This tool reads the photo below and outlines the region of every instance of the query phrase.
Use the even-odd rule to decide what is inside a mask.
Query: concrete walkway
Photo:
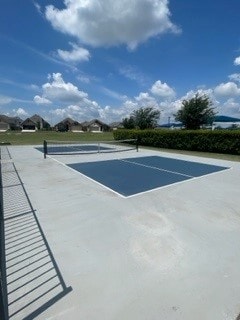
[[[125,199],[65,166],[64,164],[126,157],[126,153],[59,157],[43,159],[43,155],[31,146],[14,147],[8,146],[12,161],[6,161],[10,167],[4,173],[4,205],[8,287],[8,299],[10,319],[107,320],[235,320],[240,312],[240,163],[140,150],[139,154],[132,152],[127,153],[127,157],[157,155],[223,166],[231,166],[231,169]],[[35,237],[39,241],[34,245]],[[23,242],[29,238],[29,243]],[[31,272],[34,265],[36,270]],[[19,243],[19,252],[16,247]]]

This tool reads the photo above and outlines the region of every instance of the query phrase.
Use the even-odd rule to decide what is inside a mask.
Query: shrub
[[[162,129],[144,130],[134,130],[119,129],[113,132],[114,139],[118,140],[129,139],[139,139],[139,145],[163,148],[185,150],[199,151],[220,153],[233,154],[240,154],[240,130],[229,131],[225,130],[216,131],[200,130],[166,130]]]

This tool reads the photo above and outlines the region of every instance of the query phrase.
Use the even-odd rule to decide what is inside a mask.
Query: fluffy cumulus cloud
[[[222,83],[217,86],[214,90],[214,93],[218,96],[236,96],[240,95],[240,87],[238,87],[236,83],[232,82],[228,82],[226,83]]]
[[[71,51],[67,51],[59,49],[57,51],[59,58],[67,62],[71,62],[75,63],[77,62],[88,61],[90,58],[90,54],[88,50],[77,45],[73,43],[70,43],[72,47],[72,49]]]
[[[235,116],[239,118],[240,116],[240,102],[235,100],[234,98],[231,98],[229,99],[224,103],[221,111],[225,112],[225,114],[230,114]]]
[[[234,64],[235,65],[240,65],[240,56],[236,58],[235,57]]]
[[[33,101],[37,104],[51,104],[51,101],[45,98],[38,95],[36,95],[33,100],[35,100]]]
[[[232,115],[239,117],[240,109],[240,87],[234,82],[221,83],[216,87],[212,89],[204,88],[189,91],[184,96],[176,98],[176,92],[167,84],[159,79],[148,88],[150,89],[140,93],[134,97],[123,96],[116,92],[101,86],[102,91],[107,95],[113,97],[119,101],[118,105],[114,107],[109,105],[101,106],[98,102],[91,100],[87,93],[80,90],[77,86],[70,82],[65,81],[63,77],[60,73],[54,73],[48,77],[48,81],[42,85],[42,95],[34,96],[34,101],[38,104],[50,104],[51,101],[53,106],[58,106],[57,108],[49,110],[56,123],[64,118],[69,117],[81,122],[97,118],[107,123],[116,121],[120,121],[124,118],[129,116],[133,111],[143,107],[153,107],[157,109],[161,112],[160,122],[163,123],[170,121],[175,121],[175,115],[182,105],[182,101],[191,99],[197,93],[201,95],[206,94],[210,99],[219,114]],[[21,107],[17,113],[21,114]],[[238,78],[235,74],[234,78]]]
[[[191,90],[186,93],[181,99],[182,100],[188,100],[192,98],[197,94],[201,96],[205,95],[208,96],[213,103],[216,103],[216,100],[214,95],[214,91],[211,89],[198,89],[196,90]]]
[[[141,92],[137,97],[136,95],[135,100],[138,104],[138,107],[153,107],[157,108],[158,107],[158,103],[157,103],[156,99],[147,92]]]
[[[171,22],[170,17],[170,11],[168,7],[168,0],[123,0],[119,1],[107,0],[96,1],[84,0],[64,0],[65,8],[59,9],[52,5],[46,6],[45,15],[55,29],[66,34],[76,37],[83,43],[93,46],[113,46],[121,44],[126,44],[130,49],[134,49],[139,43],[143,42],[152,37],[168,32],[176,33],[180,31],[178,27]]]
[[[236,82],[240,82],[240,73],[236,73],[229,75],[229,79]]]
[[[240,101],[234,98],[229,98],[220,102],[217,108],[218,115],[223,115],[230,116],[238,118],[240,118]]]
[[[147,92],[140,92],[137,96],[130,98],[121,95],[105,87],[101,89],[108,95],[113,96],[122,102],[116,107],[108,106],[100,106],[96,101],[90,100],[87,93],[79,90],[79,88],[71,83],[65,81],[60,73],[56,73],[49,76],[49,81],[42,86],[43,96],[35,96],[35,102],[53,101],[56,104],[62,106],[50,111],[54,117],[56,119],[60,120],[66,117],[70,117],[81,122],[87,120],[98,118],[107,123],[115,121],[120,121],[124,118],[129,116],[133,111],[143,107],[153,107],[161,111],[161,119],[165,118],[166,119],[180,108],[180,100],[174,101],[175,91],[165,83],[158,80],[151,86]]]
[[[140,92],[138,96],[136,96],[131,99],[127,99],[117,108],[112,108],[109,106],[101,109],[101,116],[106,119],[110,119],[113,121],[118,121],[124,118],[129,116],[135,110],[140,109],[138,108],[152,107],[159,110],[161,113],[161,119],[165,120],[171,115],[172,117],[174,112],[180,108],[180,101],[171,101],[169,98],[170,95],[166,95],[165,99],[156,95],[152,95],[152,88],[147,92]],[[160,84],[162,82],[159,80]]]
[[[139,93],[139,95],[127,100],[116,110],[110,107],[106,111],[104,108],[104,114],[110,117],[118,118],[118,120],[130,115],[132,111],[142,107],[152,106],[161,112],[160,123],[167,123],[170,119],[171,123],[175,121],[175,115],[182,106],[183,100],[188,100],[192,98],[197,94],[201,95],[207,95],[212,103],[212,106],[218,114],[240,117],[240,88],[234,83],[221,84],[214,88],[202,88],[186,92],[186,94],[176,99],[176,95],[173,89],[172,95],[166,96],[157,95],[154,89],[161,88],[162,82],[158,79],[148,91]],[[165,88],[170,87],[167,85],[162,87]]]
[[[74,103],[79,102],[88,97],[88,94],[84,92],[79,90],[78,87],[69,82],[65,82],[63,78],[62,77],[61,73],[53,73],[53,74],[49,76],[49,82],[46,83],[42,85],[42,92],[43,90],[42,97],[38,96],[37,100],[40,100],[40,98],[45,99],[49,101],[59,102],[66,103]]]
[[[20,107],[21,108],[15,109],[13,109],[13,112],[14,116],[23,117],[27,116],[28,114],[24,109]]]
[[[65,119],[63,118],[69,117],[80,122],[91,120],[94,118],[100,118],[101,111],[100,108],[96,102],[91,104],[74,105],[70,105],[66,107],[60,108],[54,109],[56,110],[51,110],[51,114],[55,116],[60,119]]]
[[[58,118],[56,119],[61,119],[65,117],[72,117],[79,121],[83,121],[88,120],[94,118],[98,118],[100,115],[101,109],[97,102],[89,99],[88,94],[82,91],[76,86],[70,82],[65,82],[63,78],[61,73],[54,73],[48,76],[48,82],[42,85],[42,96],[35,96],[34,99],[35,103],[42,104],[51,103],[58,104],[60,107],[50,110],[50,113]]]
[[[167,85],[167,83],[163,83],[159,80],[153,84],[153,85],[151,89],[151,93],[157,96],[164,98],[173,98],[175,96],[175,92],[172,88]]]

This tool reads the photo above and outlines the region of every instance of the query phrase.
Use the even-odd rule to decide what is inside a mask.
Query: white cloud
[[[240,82],[240,73],[236,73],[229,75],[229,79],[236,82]]]
[[[77,86],[70,82],[65,81],[60,73],[55,73],[48,76],[48,81],[42,85],[42,95],[35,96],[35,101],[51,101],[59,107],[54,110],[49,110],[54,119],[54,124],[66,117],[70,117],[81,122],[97,118],[107,123],[115,121],[120,121],[124,118],[129,116],[133,111],[143,107],[153,107],[161,111],[161,123],[167,123],[170,117],[171,122],[174,121],[174,116],[181,107],[183,100],[191,99],[197,92],[201,95],[205,94],[209,97],[217,111],[222,114],[239,116],[239,99],[232,99],[240,96],[240,89],[235,82],[222,83],[214,89],[203,88],[189,91],[185,95],[174,100],[175,94],[174,90],[165,83],[157,81],[145,92],[141,92],[134,97],[129,98],[118,93],[108,88],[103,87],[99,87],[105,94],[119,101],[119,105],[114,107],[109,105],[101,106],[98,102],[91,100],[86,92],[80,90]],[[219,96],[219,101],[215,98]]]
[[[132,111],[142,107],[152,106],[160,111],[161,111],[160,122],[163,123],[174,122],[175,118],[174,116],[177,112],[182,106],[183,100],[188,100],[194,97],[197,93],[201,96],[203,95],[207,95],[212,103],[214,108],[219,114],[230,115],[240,117],[240,101],[234,100],[232,96],[230,99],[226,100],[225,96],[222,96],[220,101],[216,100],[215,91],[211,89],[206,88],[206,89],[191,90],[184,95],[175,100],[170,100],[166,97],[160,101],[157,97],[152,95],[152,91],[150,88],[149,92],[142,92],[137,96],[124,102],[118,109],[109,107],[101,110],[106,118],[110,119],[113,121],[121,119],[130,115]],[[224,92],[220,90],[222,94]]]
[[[25,90],[31,90],[35,91],[39,89],[37,85],[33,84],[26,84],[22,82],[18,82],[8,79],[4,78],[0,78],[0,82],[6,84],[14,86],[21,88]]]
[[[240,65],[240,56],[236,58],[235,57],[234,64],[235,65]]]
[[[107,96],[108,96],[117,100],[124,101],[128,98],[127,97],[126,95],[123,95],[113,90],[109,89],[105,87],[101,87],[102,92]]]
[[[9,103],[12,102],[13,99],[10,97],[5,96],[1,95],[0,96],[0,105],[4,105]]]
[[[82,0],[65,0],[64,3],[66,8],[62,9],[58,9],[52,5],[46,6],[45,16],[55,29],[66,34],[77,37],[82,42],[94,46],[113,46],[121,44],[126,44],[130,49],[134,49],[139,43],[143,42],[152,37],[168,32],[176,33],[180,31],[170,20],[170,12],[168,6],[168,0],[123,0],[119,1],[107,0],[96,1]]]
[[[142,85],[146,82],[146,78],[145,77],[140,71],[135,68],[137,67],[129,66],[130,65],[122,67],[119,69],[119,73],[125,77],[133,81],[135,81],[141,85]]]
[[[17,109],[13,109],[14,116],[19,116],[17,117],[26,116],[29,114],[22,108],[19,108]]]
[[[181,100],[187,100],[192,98],[197,94],[201,96],[206,95],[212,100],[213,98],[214,100],[213,90],[211,89],[200,89],[202,88],[195,90],[191,90],[186,93],[182,98],[181,96]]]
[[[75,105],[70,105],[64,108],[58,108],[54,110],[51,110],[51,113],[61,119],[68,117],[72,118],[77,121],[82,122],[87,120],[91,120],[94,118],[100,118],[101,110],[97,103],[85,103],[87,104]]]
[[[72,50],[70,51],[66,51],[59,49],[57,50],[58,54],[59,57],[63,60],[67,62],[75,62],[88,61],[90,58],[90,53],[87,49],[80,47],[77,45],[73,43],[70,43],[72,47]]]
[[[151,90],[148,92],[140,92],[139,95],[125,101],[122,105],[117,108],[113,108],[109,106],[101,109],[101,116],[109,121],[118,121],[126,117],[129,117],[132,112],[142,107],[153,107],[161,112],[160,118],[161,122],[167,121],[170,115],[173,121],[173,114],[180,108],[181,104],[181,100],[169,101],[169,97],[168,97],[160,102],[156,99],[156,97],[151,94]]]
[[[218,109],[218,113],[221,115],[229,115],[235,117],[240,118],[240,102],[237,102],[234,98],[230,98],[226,100],[226,101],[219,105]]]
[[[99,118],[100,116],[101,108],[96,101],[90,100],[87,93],[79,90],[78,87],[69,82],[65,82],[61,74],[59,73],[53,73],[52,75],[48,75],[48,82],[42,85],[42,96],[35,96],[34,98],[35,102],[41,103],[51,101],[60,105],[60,107],[54,110],[50,110],[50,113],[60,120],[65,117],[71,117],[79,121],[89,120],[93,118]]]
[[[90,83],[90,78],[88,76],[80,75],[78,76],[77,77],[77,78],[80,82],[88,84]]]
[[[33,100],[35,100],[33,101],[37,104],[50,104],[53,103],[49,100],[43,97],[41,97],[38,95],[36,95]]]
[[[151,89],[152,94],[153,94],[160,97],[165,98],[171,98],[175,96],[175,91],[165,83],[163,83],[159,80],[153,84],[153,85]]]
[[[88,84],[92,82],[99,82],[99,80],[96,76],[89,74],[85,73],[82,71],[80,71],[78,75],[77,74],[76,79],[83,83],[87,83]]]
[[[31,90],[35,90],[33,91],[39,90],[39,89],[38,85],[32,84],[29,86]]]
[[[215,88],[214,91],[215,94],[221,96],[235,96],[240,95],[240,89],[237,85],[236,83],[232,82],[228,82],[226,83],[222,83]]]
[[[135,98],[135,99],[137,102],[140,108],[141,107],[157,107],[158,105],[158,104],[155,98],[150,95],[148,95],[150,94],[146,92],[142,92],[136,97]]]
[[[42,8],[41,7],[37,2],[33,1],[33,3],[36,9],[40,15],[43,15]]]
[[[52,75],[48,76],[49,82],[45,83],[42,87],[43,95],[42,93],[42,98],[52,101],[70,103],[74,103],[82,101],[83,99],[88,97],[88,94],[84,92],[79,90],[76,86],[69,82],[66,83],[63,79],[61,73],[53,73]]]

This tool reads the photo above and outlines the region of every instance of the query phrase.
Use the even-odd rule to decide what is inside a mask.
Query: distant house
[[[37,128],[38,130],[43,129],[47,130],[50,129],[51,126],[49,126],[51,125],[40,116],[36,114],[29,118],[31,120],[35,123],[36,123]]]
[[[123,122],[114,122],[110,124],[109,125],[109,126],[111,130],[115,130],[124,128],[123,124],[121,123]]]
[[[0,122],[0,132],[5,132],[10,129],[10,125],[8,123],[1,121]]]
[[[22,119],[21,119],[18,117],[9,117],[5,115],[0,115],[0,122],[2,123],[1,128],[3,129],[0,129],[5,131],[10,129],[11,130],[20,130],[21,128]],[[5,126],[4,124],[5,122]]]
[[[104,123],[97,119],[94,119],[90,121],[86,121],[82,123],[83,129],[84,131],[91,132],[101,132],[108,131],[110,130],[110,126]]]
[[[54,128],[56,131],[65,132],[69,131],[76,132],[83,132],[83,127],[79,122],[74,120],[70,118],[67,118],[63,120],[55,125]]]
[[[22,122],[22,132],[34,132],[38,130],[37,123],[32,120],[30,119],[32,118],[28,118]]]
[[[73,124],[70,129],[71,132],[83,132],[83,128],[81,124],[79,123],[77,124]]]

